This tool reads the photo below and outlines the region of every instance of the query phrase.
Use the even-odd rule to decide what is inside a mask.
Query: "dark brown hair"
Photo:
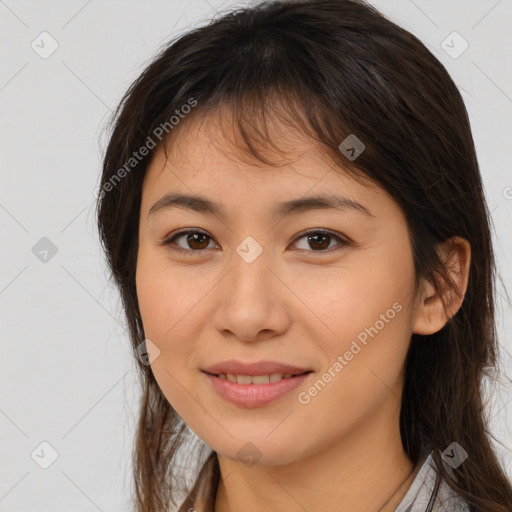
[[[334,163],[361,179],[367,179],[385,189],[399,204],[407,217],[417,279],[428,279],[440,294],[444,282],[454,287],[436,251],[436,245],[456,235],[468,240],[472,248],[468,287],[460,309],[439,332],[428,336],[412,335],[405,368],[406,375],[400,417],[400,428],[404,450],[414,464],[426,450],[432,450],[439,474],[470,504],[473,512],[511,512],[512,488],[490,444],[481,387],[484,376],[493,376],[497,368],[497,342],[495,322],[495,262],[491,243],[490,222],[468,117],[461,95],[445,68],[419,40],[361,0],[300,0],[265,2],[221,15],[206,25],[183,34],[165,46],[129,88],[114,114],[109,142],[105,154],[97,207],[99,232],[112,275],[120,291],[134,351],[145,338],[135,287],[142,182],[156,144],[166,144],[184,126],[222,106],[228,107],[247,153],[272,166],[255,141],[273,145],[266,129],[265,116],[279,116],[318,142]],[[187,427],[163,395],[148,365],[138,361],[142,386],[142,400],[134,455],[135,505],[137,512],[159,512],[177,500],[176,456],[186,437]],[[455,471],[456,482],[445,468],[440,453],[455,441],[470,455]],[[365,150],[352,162],[337,147],[352,133],[365,144]],[[133,160],[133,152],[143,147],[151,148],[146,156]],[[218,478],[218,461],[207,478]]]

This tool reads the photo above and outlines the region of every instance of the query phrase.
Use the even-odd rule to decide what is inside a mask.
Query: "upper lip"
[[[223,373],[224,374],[247,375],[251,376],[271,374],[272,373],[280,373],[284,375],[288,374],[297,375],[312,371],[310,369],[284,363],[273,361],[261,361],[249,363],[245,363],[235,360],[229,360],[209,366],[203,369],[204,372],[216,375]]]

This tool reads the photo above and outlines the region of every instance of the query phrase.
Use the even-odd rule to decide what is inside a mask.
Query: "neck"
[[[373,418],[375,420],[358,426],[351,432],[322,450],[299,458],[291,463],[280,465],[257,465],[250,467],[219,454],[220,478],[215,504],[215,512],[233,512],[241,509],[247,512],[261,512],[271,510],[286,510],[290,512],[324,512],[328,511],[345,512],[366,512],[370,510],[382,512],[392,512],[406,493],[414,477],[413,465],[403,450],[399,432],[398,420],[390,419],[387,424],[384,418]]]

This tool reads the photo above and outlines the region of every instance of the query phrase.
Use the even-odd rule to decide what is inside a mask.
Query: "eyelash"
[[[304,250],[307,252],[324,254],[334,252],[342,248],[350,245],[350,242],[331,231],[317,228],[318,229],[312,229],[302,233],[295,239],[293,243],[297,242],[308,235],[317,234],[325,235],[335,239],[339,244],[333,249],[333,248],[322,250]],[[171,246],[175,241],[177,239],[185,235],[192,234],[199,234],[204,235],[211,240],[214,240],[206,232],[197,229],[193,230],[186,230],[180,231],[163,241],[158,245],[167,246],[172,250],[189,255],[208,251],[211,249],[200,249],[196,250],[190,249],[184,249],[175,245]]]

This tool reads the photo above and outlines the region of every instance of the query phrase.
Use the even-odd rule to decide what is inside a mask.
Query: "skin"
[[[388,502],[402,482],[410,483],[414,467],[404,452],[399,433],[399,417],[405,357],[412,333],[431,334],[441,329],[448,319],[429,282],[416,286],[407,222],[398,204],[383,189],[358,182],[330,161],[311,140],[288,126],[271,123],[274,144],[286,149],[286,155],[271,154],[272,159],[280,158],[280,167],[274,168],[249,159],[232,147],[229,117],[209,115],[202,123],[190,122],[180,128],[168,160],[159,148],[148,168],[142,189],[136,281],[138,298],[146,337],[154,343],[152,370],[166,398],[189,427],[219,455],[221,475],[214,511],[360,512],[390,508],[407,491],[407,484]],[[199,369],[233,357],[243,361],[276,360],[315,370],[303,385],[268,406],[251,408],[238,407],[219,396]],[[354,210],[315,209],[279,218],[271,216],[272,206],[282,201],[335,191],[369,208],[373,217]],[[372,326],[397,302],[401,308],[307,405],[298,402],[298,393],[311,387],[349,348],[365,328]],[[226,208],[226,218],[179,208],[163,208],[148,216],[152,204],[171,191],[205,196]],[[461,290],[465,294],[470,254],[469,243],[457,238],[450,252],[442,246]],[[160,243],[184,228],[207,232],[208,238],[187,244],[186,234],[174,244],[190,252],[184,255]],[[250,265],[235,250],[247,236],[252,236],[264,250]],[[345,246],[332,237],[311,242],[300,232],[312,228],[324,228],[351,242]],[[257,448],[259,459],[255,465],[245,464],[236,453],[249,442]],[[450,317],[459,308],[463,298],[446,291]]]

